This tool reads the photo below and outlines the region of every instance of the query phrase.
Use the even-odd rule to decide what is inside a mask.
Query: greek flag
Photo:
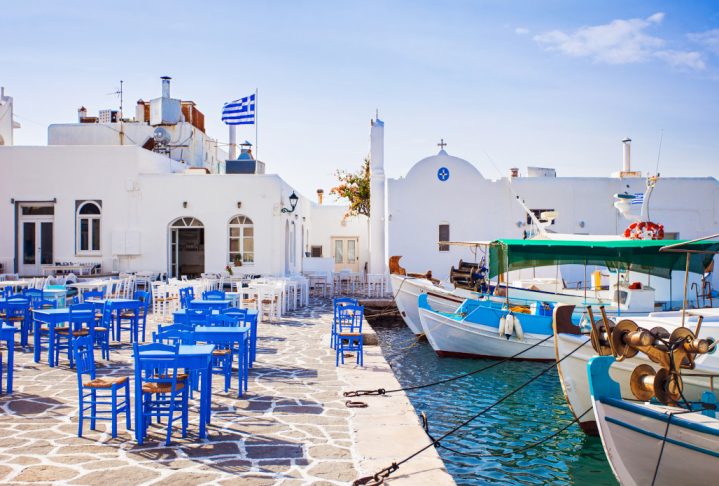
[[[633,198],[631,201],[631,205],[642,205],[644,201],[644,194],[642,193],[635,193]]]
[[[255,119],[256,95],[252,93],[252,95],[223,104],[222,121],[229,125],[255,124]]]

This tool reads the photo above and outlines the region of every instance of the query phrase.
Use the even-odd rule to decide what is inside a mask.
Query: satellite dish
[[[171,139],[169,132],[165,129],[161,127],[156,127],[153,133],[153,137],[156,143],[161,144],[169,144]]]

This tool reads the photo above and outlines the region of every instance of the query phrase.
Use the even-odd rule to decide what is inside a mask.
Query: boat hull
[[[596,353],[592,346],[588,342],[575,351],[577,347],[588,339],[588,335],[569,334],[560,332],[555,335],[555,344],[556,359],[558,360],[570,353],[573,353],[558,363],[557,368],[563,390],[569,406],[576,418],[588,410],[590,411],[579,419],[579,424],[583,431],[590,435],[598,435],[596,420],[592,407],[587,371],[587,363]],[[635,368],[642,364],[648,364],[658,371],[658,365],[649,360],[645,354],[639,353],[635,357],[614,363],[610,370],[610,376],[619,383],[622,397],[633,397],[629,383],[631,375]],[[683,378],[684,386],[683,392],[688,401],[695,401],[700,400],[702,393],[711,389],[709,378],[686,376]],[[697,356],[697,365],[691,374],[704,373],[709,374],[718,372],[716,355]],[[716,332],[710,332],[711,325],[705,325],[701,337],[708,337]],[[666,322],[665,326],[668,330],[671,326]],[[714,392],[719,397],[719,392]]]
[[[716,474],[719,469],[719,423],[716,418],[705,416],[699,413],[681,414],[684,410],[676,408],[627,402],[618,396],[616,383],[610,385],[607,379],[602,383],[602,374],[606,373],[606,363],[611,362],[612,358],[603,357],[596,359],[607,360],[602,364],[593,361],[590,370],[594,394],[592,401],[604,450],[616,477],[622,485],[628,486],[689,484],[696,485],[716,485]],[[608,392],[597,391],[604,387]]]
[[[421,335],[423,331],[420,321],[417,302],[420,295],[425,294],[429,294],[429,298],[432,305],[436,308],[446,312],[453,312],[461,305],[464,299],[460,297],[454,296],[450,292],[435,285],[428,280],[401,275],[391,274],[390,278],[392,290],[397,307],[405,323],[415,335]]]
[[[528,349],[549,336],[545,334],[525,333],[522,340],[513,335],[508,339],[504,336],[499,335],[497,325],[472,322],[460,318],[456,315],[447,315],[432,309],[420,298],[419,314],[423,329],[430,344],[438,355],[467,358],[508,358],[521,353],[516,359],[538,361],[550,361],[554,359],[553,339],[549,339],[533,348]]]

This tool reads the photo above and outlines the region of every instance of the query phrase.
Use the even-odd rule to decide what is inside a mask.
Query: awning
[[[673,270],[685,271],[687,252],[660,252],[661,247],[680,244],[683,250],[707,252],[708,253],[688,253],[690,257],[689,271],[695,273],[703,273],[713,259],[713,253],[719,252],[719,241],[688,242],[683,240],[637,240],[589,241],[526,240],[502,239],[491,242],[489,255],[490,271],[490,278],[509,271],[535,267],[572,264],[604,266],[613,269],[623,271],[630,270],[668,278]]]

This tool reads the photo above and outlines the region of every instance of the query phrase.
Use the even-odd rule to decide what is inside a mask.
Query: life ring
[[[653,240],[660,240],[664,239],[664,226],[650,221],[645,222],[643,221],[633,223],[623,232],[626,238],[638,240],[640,239]]]

